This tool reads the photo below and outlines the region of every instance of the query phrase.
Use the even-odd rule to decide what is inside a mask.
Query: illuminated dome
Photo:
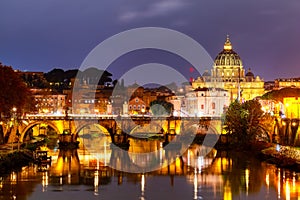
[[[247,74],[246,72],[246,76],[253,77],[254,77],[254,75],[249,67]]]
[[[226,42],[225,42],[223,51],[218,54],[214,62],[216,66],[242,66],[242,62],[240,56],[232,49],[232,45],[230,41],[228,34],[227,37]]]

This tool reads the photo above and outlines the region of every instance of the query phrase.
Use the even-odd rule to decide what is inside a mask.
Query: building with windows
[[[230,101],[230,99],[228,91],[220,88],[198,88],[193,91],[189,92],[186,94],[185,103],[185,108],[188,115],[193,116],[208,116],[221,115],[224,111],[229,105]]]
[[[203,88],[220,88],[224,89],[228,91],[230,96],[230,101],[233,101],[237,99],[241,101],[244,100],[250,100],[258,96],[262,96],[265,92],[264,87],[264,81],[258,76],[254,76],[254,75],[250,68],[246,73],[243,67],[242,61],[240,57],[233,49],[229,36],[228,35],[223,49],[216,57],[211,71],[212,72],[206,71],[202,74],[203,75],[192,82],[192,89]]]
[[[279,90],[283,88],[289,87],[300,88],[300,78],[289,78],[283,79],[285,78],[278,78],[280,79],[275,79],[275,84],[274,89]]]
[[[33,95],[35,102],[36,111],[40,114],[65,114],[66,96],[62,94],[36,94],[34,95]]]
[[[295,118],[299,119],[300,117],[300,98],[298,97],[287,97],[283,98],[284,109],[284,113],[287,118]]]
[[[128,104],[128,114],[144,114],[146,111],[146,105],[144,101],[140,98],[138,97],[134,97],[136,98],[131,99]]]

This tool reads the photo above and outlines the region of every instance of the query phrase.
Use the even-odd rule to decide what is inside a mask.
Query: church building
[[[264,86],[264,81],[258,76],[255,77],[253,73],[250,69],[245,74],[242,61],[240,57],[233,49],[229,36],[228,35],[223,49],[216,57],[213,66],[210,73],[207,69],[202,75],[192,82],[192,89],[205,88],[220,88],[224,89],[228,91],[230,97],[230,101],[233,101],[237,99],[240,101],[250,100],[256,97],[261,96],[265,93]]]

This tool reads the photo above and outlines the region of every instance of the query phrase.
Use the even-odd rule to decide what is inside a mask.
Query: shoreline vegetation
[[[273,164],[278,167],[300,172],[300,148],[288,146],[285,146],[268,142],[261,141],[257,141],[245,143],[225,143],[219,140],[214,147],[217,151],[238,152],[251,153],[258,159],[263,162],[266,162],[270,164]],[[201,135],[195,137],[194,143],[198,144],[202,144],[203,139],[205,136]]]
[[[33,163],[33,156],[31,151],[29,150],[19,150],[21,151],[16,151],[12,152],[0,157],[0,174],[2,175],[6,175],[14,171],[19,171],[23,168],[22,167],[29,165],[32,161]]]
[[[285,146],[268,142],[260,141],[249,142],[245,143],[234,142],[227,142],[231,139],[219,139],[217,143],[215,144],[214,148],[219,151],[236,152],[252,153],[258,160],[265,162],[276,165],[277,167],[284,168],[298,172],[300,172],[300,148],[298,147]],[[197,135],[195,138],[193,143],[202,145],[205,135]]]

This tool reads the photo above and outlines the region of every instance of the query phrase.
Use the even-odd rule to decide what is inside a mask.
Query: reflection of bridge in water
[[[126,170],[127,167],[134,171],[144,167],[143,160],[136,160],[136,158],[130,156],[130,152],[120,151],[109,146],[98,152],[92,151],[88,153],[86,149],[60,150],[58,154],[53,154],[54,160],[50,170],[45,172],[43,176],[47,176],[47,185],[56,185],[61,186],[66,184],[75,185],[81,184],[93,186],[95,195],[99,192],[99,186],[103,185],[114,184],[122,185],[124,181],[129,182],[137,183],[141,185],[141,193],[143,193],[149,177],[158,176],[169,177],[169,185],[176,185],[175,177],[184,177],[190,184],[194,185],[194,196],[199,194],[198,188],[200,185],[209,186],[217,190],[218,187],[225,185],[222,177],[224,172],[229,172],[232,166],[232,161],[223,154],[217,154],[217,150],[197,145],[191,145],[185,153],[175,158],[169,165],[161,166],[155,170],[142,173],[129,173],[113,169],[110,166],[121,160],[118,164]],[[134,140],[130,151],[134,151],[140,148],[141,141],[146,150],[152,151],[155,149],[163,153],[157,155],[160,160],[167,159],[167,152],[157,145],[157,141]],[[128,160],[121,159],[117,156],[127,157]],[[147,164],[152,164],[149,160]],[[205,154],[201,156],[201,152]]]
[[[168,176],[184,176],[202,172],[214,164],[215,162],[219,164],[216,160],[217,151],[215,149],[207,148],[197,145],[192,145],[183,155],[179,155],[169,162],[164,160],[168,158],[168,153],[162,148],[156,149],[162,154],[158,154],[157,159],[160,159],[160,164],[154,171],[146,171],[147,169],[147,165],[151,165],[151,159],[146,163],[142,160],[136,160],[137,157],[132,157],[129,152],[118,149],[107,147],[107,151],[95,152],[87,152],[83,149],[63,150],[59,150],[59,152],[53,152],[50,154],[53,159],[52,165],[47,173],[49,177],[51,177],[54,184],[87,184],[94,185],[105,184],[111,178],[108,178],[117,174],[118,178],[118,184],[122,184],[122,176],[134,176],[135,172],[142,171],[141,168],[146,169],[142,174]],[[199,151],[205,151],[208,150],[207,155],[199,155]],[[117,170],[113,168],[117,164],[119,168],[124,169],[124,171]],[[105,180],[103,184],[99,181]],[[152,146],[156,141],[152,142]],[[134,141],[132,146],[135,146]]]
[[[131,193],[152,199],[158,199],[153,197],[161,191],[165,191],[176,194],[174,195],[178,199],[198,199],[201,197],[204,199],[228,199],[265,198],[267,194],[271,199],[277,198],[288,199],[297,199],[299,195],[300,182],[298,173],[292,172],[284,169],[280,169],[255,159],[251,155],[235,152],[233,155],[227,152],[219,152],[215,155],[214,149],[211,154],[203,159],[197,155],[201,149],[199,145],[192,145],[184,155],[182,155],[182,159],[178,158],[168,167],[162,168],[152,172],[135,174],[122,172],[112,169],[107,166],[102,166],[100,162],[97,168],[97,162],[94,157],[86,154],[84,159],[83,150],[78,150],[53,152],[53,164],[49,171],[37,172],[35,166],[24,167],[20,173],[13,172],[10,176],[0,180],[2,195],[7,194],[5,199],[15,196],[18,198],[33,198],[43,193],[44,197],[53,199],[58,196],[59,191],[61,197],[71,193],[78,195],[82,193],[86,193],[91,196],[93,195],[101,195],[93,198],[98,198],[111,199],[115,192],[120,192],[119,199]],[[198,167],[203,164],[202,160],[210,166],[204,167]],[[184,198],[180,198],[182,193],[185,193]],[[195,168],[192,163],[199,164]],[[262,195],[258,196],[262,191],[266,191]]]

